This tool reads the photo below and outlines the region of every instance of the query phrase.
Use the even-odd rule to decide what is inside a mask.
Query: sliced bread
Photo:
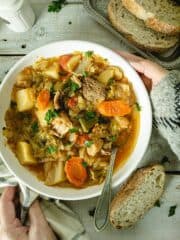
[[[128,11],[129,11],[138,18],[143,20],[147,26],[156,31],[172,35],[180,32],[180,6],[176,5],[175,1],[169,0],[160,0],[156,1],[152,0],[122,0],[122,3],[124,7],[126,7]]]
[[[129,180],[121,187],[119,193],[115,197],[112,202],[110,208],[110,221],[114,228],[124,228],[129,227],[135,224],[149,209],[153,207],[155,203],[161,196],[163,192],[165,181],[165,175],[163,166],[159,165],[155,165],[137,170]]]
[[[120,32],[130,41],[132,42],[139,47],[146,50],[157,52],[163,52],[174,46],[178,41],[178,37],[174,36],[168,36],[164,34],[160,33],[158,33],[146,27],[143,21],[139,19],[138,19],[122,6],[122,1],[120,0],[110,0],[109,4],[108,5],[108,12],[109,18],[113,26]]]

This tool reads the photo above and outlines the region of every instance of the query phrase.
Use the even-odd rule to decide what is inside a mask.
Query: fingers
[[[46,220],[41,209],[38,201],[35,201],[31,207],[29,211],[29,215],[31,226],[38,226],[40,224],[47,224]]]
[[[168,71],[156,63],[146,59],[140,57],[123,51],[117,51],[118,55],[119,54],[127,60],[132,66],[136,71],[144,75],[144,76],[152,81],[152,85],[155,86],[165,77],[168,72]]]
[[[29,213],[30,223],[29,234],[29,238],[31,239],[35,239],[52,240],[56,240],[56,238],[53,232],[45,218],[41,209],[38,201],[36,201],[31,207]]]
[[[127,60],[130,61],[139,61],[143,60],[143,58],[135,55],[128,52],[122,51],[117,51],[117,53]]]
[[[19,227],[22,226],[22,225],[19,219],[17,218],[16,218],[13,223],[14,228],[15,227]]]
[[[3,193],[0,200],[0,223],[3,225],[7,225],[12,223],[15,219],[15,209],[13,201],[15,195],[16,189],[15,187],[7,187],[3,192]]]
[[[140,73],[144,74],[145,70],[145,68],[144,63],[143,63],[145,59],[142,58],[133,54],[131,54],[127,52],[121,51],[117,51],[117,53],[128,61],[133,67],[137,71]]]

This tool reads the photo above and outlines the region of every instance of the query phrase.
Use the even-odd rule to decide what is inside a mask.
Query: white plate
[[[132,84],[137,97],[137,100],[141,106],[140,117],[140,127],[139,134],[136,145],[126,164],[113,175],[113,187],[114,187],[122,183],[136,168],[143,156],[147,148],[151,133],[152,123],[152,115],[150,101],[146,90],[141,80],[138,75],[130,65],[121,57],[113,51],[102,46],[94,43],[82,41],[63,41],[61,42],[56,42],[46,45],[31,52],[16,63],[11,69],[5,77],[0,87],[0,154],[4,162],[9,169],[18,179],[18,180],[26,185],[31,189],[43,195],[56,199],[73,200],[77,200],[91,198],[100,195],[102,189],[102,185],[91,186],[83,189],[53,187],[46,186],[41,182],[25,168],[19,164],[19,162],[8,146],[5,145],[6,140],[2,134],[2,129],[5,125],[4,117],[10,103],[10,96],[13,85],[15,82],[16,75],[26,66],[30,65],[40,57],[48,57],[57,56],[73,52],[74,51],[87,51],[92,50],[96,53],[109,60],[110,64],[118,66],[124,71],[124,73]]]

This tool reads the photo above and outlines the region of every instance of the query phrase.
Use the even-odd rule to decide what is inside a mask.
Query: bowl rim
[[[122,57],[118,54],[112,50],[102,45],[93,42],[77,40],[68,40],[64,41],[57,41],[46,44],[32,51],[23,57],[13,65],[9,71],[4,78],[0,86],[0,94],[3,89],[4,85],[6,85],[10,77],[18,67],[22,64],[27,60],[36,56],[38,52],[45,48],[49,48],[57,44],[78,45],[87,45],[89,49],[95,47],[93,48],[98,48],[107,52],[112,55],[111,59],[115,58],[113,57],[119,58],[120,62],[126,65],[131,72],[136,76],[143,91],[143,94],[145,98],[147,106],[146,105],[149,116],[148,114],[146,133],[145,143],[143,149],[140,154],[139,160],[133,165],[129,166],[129,170],[121,177],[121,181],[116,180],[112,182],[112,188],[116,187],[124,182],[132,173],[137,167],[137,166],[142,159],[147,149],[149,142],[151,134],[152,128],[152,111],[149,97],[146,89],[140,78],[136,72],[128,62]],[[74,200],[80,200],[92,198],[97,196],[101,194],[101,192],[104,182],[98,186],[99,190],[90,194],[82,196],[65,196],[67,197],[58,196],[58,197],[52,194],[45,193],[36,187],[31,185],[32,183],[25,181],[22,177],[17,175],[17,169],[13,169],[7,162],[6,158],[0,148],[0,155],[3,161],[10,172],[16,177],[18,181],[26,186],[32,190],[40,194],[40,195],[56,199],[69,200],[73,201]],[[139,133],[136,140],[139,141]],[[128,79],[131,83],[131,80],[128,75]],[[141,124],[140,123],[139,132],[141,128]],[[134,145],[134,150],[136,147]],[[120,171],[118,169],[116,172]],[[108,60],[110,61],[110,57]],[[80,191],[80,189],[77,190]],[[56,56],[61,54],[61,53]]]

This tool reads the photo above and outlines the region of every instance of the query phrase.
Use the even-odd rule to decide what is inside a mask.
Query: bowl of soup
[[[1,84],[0,93],[0,106],[1,114],[0,118],[1,132],[0,151],[2,159],[11,172],[16,176],[19,181],[38,193],[55,199],[74,200],[86,199],[100,195],[109,164],[111,154],[113,147],[118,147],[113,176],[112,185],[114,187],[122,183],[135,169],[145,153],[150,138],[152,122],[152,116],[149,98],[145,88],[139,76],[125,60],[111,50],[97,44],[83,41],[64,41],[49,44],[33,51],[24,57],[13,66]]]

